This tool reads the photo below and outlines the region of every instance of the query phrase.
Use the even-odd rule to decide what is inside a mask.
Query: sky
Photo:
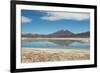
[[[22,33],[26,33],[41,34],[48,34],[61,30],[68,30],[74,33],[78,33],[90,31],[90,15],[89,13],[85,13],[71,12],[66,12],[56,11],[58,12],[52,11],[45,11],[29,10],[21,10],[21,23]]]

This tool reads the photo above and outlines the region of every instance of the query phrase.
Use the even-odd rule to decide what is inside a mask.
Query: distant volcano
[[[69,36],[75,34],[73,33],[68,30],[63,29],[58,31],[57,31],[48,35],[53,36],[61,36],[59,37],[63,36],[61,37],[65,36]]]

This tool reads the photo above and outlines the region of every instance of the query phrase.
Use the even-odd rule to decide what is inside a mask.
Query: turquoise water
[[[42,41],[36,40],[31,41],[29,40],[22,40],[22,45],[21,43],[22,48],[61,48],[59,49],[63,48],[68,49],[66,48],[71,49],[69,48],[74,49],[74,48],[77,49],[83,49],[81,48],[87,49],[88,48],[89,50],[90,46],[90,42],[86,42],[77,40],[51,40],[53,41],[43,40]]]

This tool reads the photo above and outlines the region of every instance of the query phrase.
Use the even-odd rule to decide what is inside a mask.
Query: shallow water
[[[61,48],[65,49],[63,48],[68,49],[89,49],[90,47],[90,42],[89,41],[75,40],[31,40],[33,41],[29,40],[22,40],[22,45],[21,43],[22,48],[60,48],[61,50]]]

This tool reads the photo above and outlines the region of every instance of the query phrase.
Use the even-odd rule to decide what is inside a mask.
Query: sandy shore
[[[53,61],[60,61],[75,60],[89,60],[90,58],[90,51],[89,50],[79,49],[55,49],[51,48],[53,49],[49,49],[35,48],[22,48],[22,63],[27,63],[38,62]]]

